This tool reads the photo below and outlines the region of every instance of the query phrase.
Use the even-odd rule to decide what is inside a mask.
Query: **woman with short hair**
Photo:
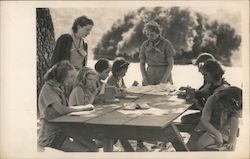
[[[81,109],[77,108],[68,107],[68,101],[65,95],[64,88],[65,86],[69,85],[74,77],[74,70],[75,72],[74,66],[69,63],[69,61],[61,61],[53,66],[52,68],[48,70],[44,77],[45,83],[42,88],[38,100],[38,105],[40,116],[41,127],[39,133],[38,144],[43,147],[49,147],[65,151],[74,152],[97,151],[97,147],[96,147],[95,143],[88,139],[80,133],[72,129],[67,127],[59,126],[56,124],[48,122],[57,117],[73,112],[81,111],[86,110],[85,108]],[[71,137],[73,141],[69,140]],[[89,108],[90,110],[94,108]]]
[[[143,80],[142,85],[156,85],[161,83],[165,83],[169,82],[173,84],[171,73],[173,67],[175,50],[170,41],[165,38],[161,35],[160,28],[159,24],[154,21],[149,21],[144,27],[143,33],[144,32],[148,39],[144,41],[141,47],[139,56],[140,60],[140,66],[142,77]],[[146,65],[147,63],[147,67],[146,69]]]

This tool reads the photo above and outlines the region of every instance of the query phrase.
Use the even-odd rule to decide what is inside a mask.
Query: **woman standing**
[[[70,34],[64,34],[59,37],[56,43],[55,50],[54,48],[54,53],[51,60],[51,64],[54,65],[54,64],[63,60],[69,60],[71,64],[75,67],[76,70],[80,70],[83,66],[86,66],[87,62],[88,53],[87,50],[87,43],[84,42],[84,38],[88,36],[91,31],[94,24],[92,20],[85,16],[81,16],[76,19],[75,20],[72,27],[72,33]]]
[[[166,83],[168,82],[173,83],[171,75],[171,71],[173,67],[174,62],[174,58],[173,57],[175,53],[175,51],[170,41],[161,36],[160,32],[160,28],[159,24],[154,21],[151,21],[146,24],[144,28],[144,32],[146,35],[148,39],[142,44],[139,57],[140,57],[140,67],[142,75],[143,82],[141,83],[144,85],[154,85],[162,83]],[[146,68],[146,64],[148,65],[147,70]]]

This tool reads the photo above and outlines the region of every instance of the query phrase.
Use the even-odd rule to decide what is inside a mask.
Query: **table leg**
[[[134,152],[134,150],[130,143],[129,144],[128,140],[120,140],[120,142],[123,147],[126,153],[127,152]]]
[[[113,150],[113,140],[111,139],[103,139],[103,151],[106,152],[112,152]]]
[[[189,150],[185,143],[184,142],[182,137],[177,127],[172,123],[171,126],[172,130],[173,130],[175,135],[175,139],[172,141],[171,142],[176,151],[189,151]]]

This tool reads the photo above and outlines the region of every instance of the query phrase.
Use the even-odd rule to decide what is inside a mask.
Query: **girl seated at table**
[[[126,95],[126,86],[123,78],[126,74],[127,70],[128,70],[129,62],[128,62],[123,58],[119,57],[115,59],[112,66],[112,75],[108,78],[107,85],[111,86],[115,86],[117,89],[117,97],[125,97]],[[147,151],[147,149],[144,145],[142,141],[138,140],[137,143],[137,150],[143,151]],[[123,140],[119,140],[121,141],[123,145],[127,145],[127,143],[128,141]],[[138,84],[138,82],[136,81],[134,81],[133,86],[137,86]]]
[[[123,78],[126,74],[127,70],[128,70],[129,62],[128,62],[123,58],[119,57],[115,59],[112,66],[112,75],[108,78],[107,85],[110,86],[115,86],[117,89],[117,97],[125,97],[126,95],[126,86]],[[134,81],[133,86],[139,85],[137,81]]]
[[[197,90],[195,90],[194,94],[189,96],[194,96],[194,99],[190,99],[194,102],[194,105],[191,107],[196,109],[201,110],[200,112],[189,114],[186,115],[181,118],[182,122],[182,123],[191,124],[198,124],[199,121],[201,116],[201,112],[204,106],[208,97],[218,91],[226,88],[230,86],[230,85],[223,77],[224,71],[221,66],[218,62],[213,60],[214,59],[209,59],[203,64],[204,65],[199,67],[199,71],[202,73],[204,80],[204,84]]]
[[[38,104],[40,116],[41,127],[39,133],[38,145],[45,147],[49,147],[65,151],[73,152],[96,151],[98,150],[94,142],[86,138],[79,133],[75,131],[66,127],[56,125],[56,124],[48,122],[50,120],[68,113],[89,109],[88,110],[94,109],[89,107],[85,109],[79,109],[68,107],[67,100],[65,96],[64,87],[71,83],[74,76],[74,70],[75,72],[74,66],[69,63],[69,61],[61,61],[53,66],[52,68],[48,70],[44,77],[45,83],[42,88],[38,98]],[[73,141],[69,139],[72,137]]]
[[[76,86],[72,91],[69,98],[69,104],[73,106],[76,105],[82,105],[93,104],[100,101],[98,95],[100,91],[101,87],[97,87],[97,83],[98,79],[97,73],[92,69],[88,68],[87,70],[83,68],[82,68],[79,73],[77,77],[78,84]]]
[[[242,110],[242,90],[237,87],[229,87],[220,91],[209,97],[206,103],[202,113],[201,120],[202,128],[206,131],[198,140],[196,144],[197,150],[201,150],[205,148],[209,145],[217,144],[218,146],[222,146],[222,145],[226,146],[228,150],[234,150],[236,143],[238,127],[239,127],[239,119],[242,115],[241,116]]]
[[[101,85],[105,83],[102,81],[106,80],[109,75],[109,74],[111,70],[111,66],[108,60],[109,59],[103,58],[102,58],[98,60],[95,65],[95,69],[98,75],[98,76],[97,86],[101,86]]]

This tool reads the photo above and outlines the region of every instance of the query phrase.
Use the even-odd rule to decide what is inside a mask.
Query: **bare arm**
[[[233,150],[235,148],[237,136],[237,133],[239,125],[239,120],[238,118],[233,116],[232,118],[231,116],[230,125],[230,131],[229,140],[227,146],[228,149]]]
[[[140,60],[140,68],[142,76],[143,81],[143,85],[148,85],[148,79],[145,66],[146,65],[144,60]]]
[[[167,83],[167,79],[168,79],[172,70],[174,62],[174,58],[173,57],[169,57],[168,59],[167,57],[167,61],[168,65],[166,70],[161,81],[161,83]]]
[[[223,142],[222,135],[219,130],[216,129],[210,122],[213,106],[215,103],[216,97],[217,96],[213,95],[209,97],[204,107],[201,118],[201,122],[205,129],[216,137],[217,143],[218,141],[221,145]]]
[[[81,111],[83,110],[76,109],[69,107],[63,105],[57,102],[56,102],[52,104],[52,106],[59,114],[63,115],[73,112]]]

